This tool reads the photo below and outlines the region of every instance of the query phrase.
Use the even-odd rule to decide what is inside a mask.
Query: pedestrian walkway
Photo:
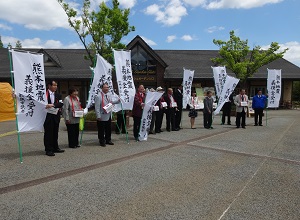
[[[18,144],[14,121],[0,122],[0,219],[147,219],[252,219],[270,219],[298,220],[300,215],[300,135],[300,110],[276,110],[268,112],[268,122],[262,127],[253,127],[253,118],[247,118],[247,129],[237,129],[232,125],[221,125],[220,116],[215,117],[213,124],[214,129],[204,129],[201,112],[196,120],[196,129],[190,129],[188,112],[183,112],[182,130],[150,135],[147,142],[135,142],[131,130],[129,130],[130,139],[128,144],[125,136],[113,134],[112,138],[115,146],[99,147],[96,131],[84,132],[82,148],[71,149],[67,148],[67,134],[64,123],[60,123],[59,144],[67,152],[51,157],[44,156],[43,133],[25,133],[20,135],[23,152],[23,165],[19,161]]]

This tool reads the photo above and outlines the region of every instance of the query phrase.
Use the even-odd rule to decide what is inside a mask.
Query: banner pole
[[[267,112],[268,114],[268,96],[266,100],[267,100],[266,102],[267,102],[266,106],[267,104],[266,113],[266,127],[268,125],[267,120],[268,122],[268,116]],[[268,93],[267,92],[267,94],[268,94]]]
[[[82,117],[85,118],[82,120],[84,120],[83,124],[83,128],[81,132],[80,142],[80,146],[82,143],[82,139],[85,127],[85,120],[86,116]],[[90,81],[89,92],[90,90],[93,80],[94,76],[94,70],[92,70],[92,76]],[[96,57],[95,55],[94,60],[94,68],[96,64],[96,62],[97,58],[96,60],[97,55]],[[88,98],[89,100],[90,93],[89,93]]]
[[[120,134],[121,134],[121,130],[118,125],[117,120],[116,122],[116,126]]]
[[[21,145],[20,136],[18,125],[17,108],[16,98],[12,99],[14,100],[14,110],[16,117],[16,126],[18,138],[18,145],[19,155],[20,163],[23,163],[22,149]],[[12,85],[13,89],[15,89],[14,81],[13,70],[12,61],[11,52],[12,51],[8,50],[9,55],[10,67],[11,72],[10,70],[10,72]]]
[[[81,146],[82,142],[83,133],[85,126],[85,115],[83,118],[83,127],[82,127],[80,139],[79,143]]]
[[[120,101],[121,105],[123,120],[124,125],[125,129],[125,132],[127,144],[129,144],[129,142],[127,128],[125,116],[122,104],[122,101]]]

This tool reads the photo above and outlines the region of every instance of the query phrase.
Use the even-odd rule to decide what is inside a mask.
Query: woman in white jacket
[[[198,98],[196,92],[192,92],[192,95],[190,100],[188,104],[189,104],[190,110],[188,116],[190,117],[191,129],[196,129],[194,123],[195,125],[195,119],[198,115],[198,113],[196,109],[196,107],[199,103]]]
[[[79,142],[78,144],[79,132],[80,112],[83,116],[83,111],[81,107],[81,104],[78,97],[78,89],[72,87],[72,88],[69,89],[69,95],[64,99],[63,114],[68,133],[68,143],[70,148],[76,148],[80,147]]]

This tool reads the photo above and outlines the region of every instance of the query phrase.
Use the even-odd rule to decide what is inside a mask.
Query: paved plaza
[[[263,126],[254,126],[253,118],[247,118],[246,129],[236,129],[234,125],[220,125],[220,115],[214,118],[213,129],[203,129],[202,112],[196,119],[197,129],[191,129],[187,112],[183,112],[182,130],[150,135],[147,142],[134,142],[132,129],[129,129],[129,144],[124,135],[113,134],[112,139],[115,145],[103,148],[99,146],[96,131],[84,131],[82,148],[72,149],[67,147],[67,133],[64,123],[60,124],[59,141],[60,147],[66,151],[53,157],[45,156],[43,141],[43,133],[25,133],[20,135],[23,152],[23,163],[19,163],[18,142],[14,121],[0,122],[0,220],[17,219],[53,219],[72,220],[76,219],[125,220],[155,219],[160,220],[167,219],[240,220],[262,220],[266,219],[299,220],[300,216],[300,110],[270,110],[264,118]]]

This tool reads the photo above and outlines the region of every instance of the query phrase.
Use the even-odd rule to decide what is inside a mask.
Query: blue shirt
[[[256,95],[253,97],[252,104],[252,108],[255,109],[259,108],[264,109],[265,107],[267,97],[264,95]]]

